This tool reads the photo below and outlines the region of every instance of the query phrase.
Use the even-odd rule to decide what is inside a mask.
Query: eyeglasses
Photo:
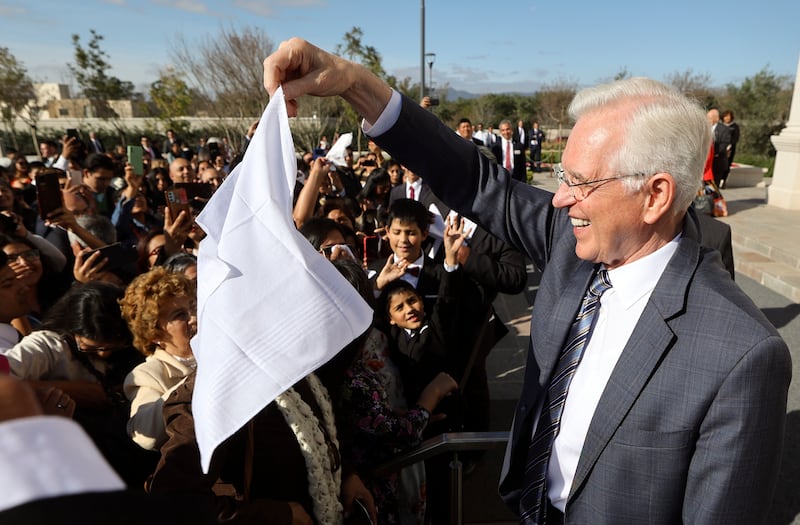
[[[95,354],[105,352],[111,352],[115,351],[122,350],[129,347],[123,346],[113,346],[93,347],[89,347],[83,346],[78,342],[77,338],[74,338],[76,346],[79,352],[90,354]]]
[[[21,257],[25,261],[32,261],[40,259],[40,253],[38,249],[31,249],[22,252],[7,254],[8,261],[9,263],[18,262]]]
[[[566,184],[573,199],[577,201],[583,201],[589,194],[591,189],[590,185],[630,177],[635,177],[646,176],[642,173],[622,175],[583,182],[578,183],[574,183],[568,180],[567,175],[561,163],[553,165],[553,173],[560,184]]]

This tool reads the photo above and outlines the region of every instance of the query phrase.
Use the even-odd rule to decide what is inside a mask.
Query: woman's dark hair
[[[15,236],[17,235],[0,234],[0,250],[7,245],[15,243],[24,244],[28,246],[32,249],[37,249],[35,245],[30,241],[27,238]]]
[[[371,308],[375,309],[375,302],[374,298],[373,287],[369,280],[365,271],[358,263],[346,257],[343,257],[330,261],[336,268],[359,293]]]
[[[136,264],[138,273],[143,273],[149,270],[149,259],[148,244],[155,236],[165,234],[162,228],[154,228],[148,232],[145,236],[137,241],[136,250],[137,248],[137,264]],[[162,248],[154,265],[162,264],[166,257]]]
[[[377,196],[376,192],[378,187],[383,184],[391,185],[391,180],[388,171],[382,168],[377,168],[370,173],[366,180],[363,188],[358,197],[359,203],[365,199],[375,200]],[[377,204],[387,204],[382,202]]]
[[[121,310],[118,301],[124,296],[124,289],[113,284],[99,281],[92,281],[85,284],[77,284],[64,294],[49,310],[42,324],[42,329],[51,330],[63,335],[71,335],[76,334],[102,343],[112,343],[129,346],[132,344],[132,336],[126,323],[121,316]]]
[[[330,219],[322,217],[312,217],[302,225],[299,231],[312,245],[318,251],[322,244],[332,231],[338,231],[344,239],[345,233],[342,227],[336,222]]]
[[[146,190],[145,193],[147,197],[149,207],[153,210],[157,210],[166,205],[165,198],[163,192],[158,190],[158,175],[161,175],[163,179],[167,182],[167,187],[170,187],[174,184],[170,177],[168,168],[158,167],[152,169],[144,178]]]
[[[319,216],[323,217],[327,217],[330,212],[336,210],[341,210],[350,220],[353,225],[355,225],[355,219],[360,211],[355,211],[358,207],[356,203],[350,197],[331,197],[326,199],[319,209]]]

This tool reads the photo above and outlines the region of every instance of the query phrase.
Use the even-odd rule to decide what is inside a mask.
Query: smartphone
[[[67,134],[67,138],[74,138],[79,140],[79,137],[78,130],[74,128],[69,128],[66,130]]]
[[[82,171],[78,169],[68,169],[68,175],[70,182],[70,187],[75,187],[81,185],[83,182],[82,178],[83,176]]]
[[[35,176],[37,198],[39,214],[42,219],[46,220],[49,214],[55,210],[63,206],[62,194],[57,171],[46,171]]]
[[[366,267],[373,261],[379,257],[380,246],[379,244],[380,240],[378,236],[365,236],[363,239],[363,262]]]
[[[181,211],[185,210],[191,218],[191,209],[185,188],[173,188],[173,189],[165,191],[165,199],[170,211],[173,221],[176,221]]]
[[[120,268],[136,261],[137,255],[136,250],[124,246],[119,243],[115,243],[90,251],[85,255],[84,260],[88,259],[92,255],[97,252],[101,252],[100,259],[106,258],[108,260],[102,270],[111,270]]]
[[[176,182],[173,187],[177,189],[181,188],[185,190],[188,200],[191,201],[198,198],[200,199],[207,200],[211,198],[213,191],[212,184],[200,182]]]
[[[143,152],[143,148],[140,146],[129,145],[127,148],[127,155],[128,161],[131,165],[133,169],[134,174],[140,176],[144,175]]]

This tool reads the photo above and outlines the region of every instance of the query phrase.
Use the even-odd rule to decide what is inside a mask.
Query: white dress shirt
[[[569,388],[561,420],[559,433],[555,440],[549,463],[547,480],[548,494],[553,505],[563,512],[590,424],[601,396],[621,354],[641,316],[651,294],[678,245],[679,235],[669,243],[655,252],[641,259],[608,271],[612,287],[602,295],[594,329]]]
[[[414,188],[414,195],[413,200],[419,201],[422,187],[422,179],[419,178],[412,183],[406,182],[406,198],[412,199],[411,194],[410,188]]]

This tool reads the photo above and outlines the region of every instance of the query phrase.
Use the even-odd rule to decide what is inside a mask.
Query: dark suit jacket
[[[427,208],[433,202],[435,202],[435,198],[429,186],[423,181],[418,195],[417,195],[415,200],[417,200]],[[389,207],[395,201],[399,199],[403,199],[407,198],[406,191],[406,182],[391,189],[389,197]]]
[[[149,495],[131,490],[120,491],[84,493],[38,500],[0,512],[0,523],[7,525],[26,525],[37,524],[60,525],[103,525],[112,524],[127,525],[139,525],[145,523],[155,525],[176,525],[182,523],[190,523],[200,525],[212,525],[217,523],[213,506],[208,505],[208,501],[191,495],[171,494],[169,496]]]
[[[512,140],[513,169],[512,176],[514,179],[525,182],[527,180],[526,169],[526,164],[525,147],[515,140]],[[492,148],[492,151],[496,158],[500,166],[505,166],[505,158],[504,143],[502,139],[499,139]]]
[[[787,346],[767,319],[726,273],[716,252],[701,247],[692,213],[684,222],[683,235],[627,343],[600,398],[583,446],[566,506],[566,515],[571,523],[761,523],[771,501],[780,464],[791,363]],[[516,411],[500,481],[500,494],[511,508],[518,511],[533,416],[542,398],[583,295],[596,268],[575,255],[575,238],[567,210],[552,207],[552,193],[514,181],[493,163],[476,154],[474,146],[459,139],[419,105],[404,96],[401,114],[392,128],[373,140],[426,180],[436,194],[448,204],[475,219],[490,232],[529,255],[543,272],[532,313],[531,341],[522,394]],[[459,165],[459,185],[447,180],[453,164]],[[448,152],[440,155],[424,155],[426,151]]]
[[[732,243],[732,235],[730,226],[706,214],[698,213],[697,216],[701,238],[701,244],[706,247],[716,250],[721,254],[722,261],[731,278],[735,280],[735,270]]]
[[[729,148],[732,144],[732,134],[730,128],[720,121],[714,129],[714,158],[712,168],[715,180],[718,186],[721,179],[726,178],[729,167],[728,159],[729,155]]]
[[[532,159],[534,156],[534,152],[538,151],[540,154],[543,143],[545,139],[544,133],[540,128],[536,130],[532,128],[528,130],[528,134],[526,142],[528,148]]]

